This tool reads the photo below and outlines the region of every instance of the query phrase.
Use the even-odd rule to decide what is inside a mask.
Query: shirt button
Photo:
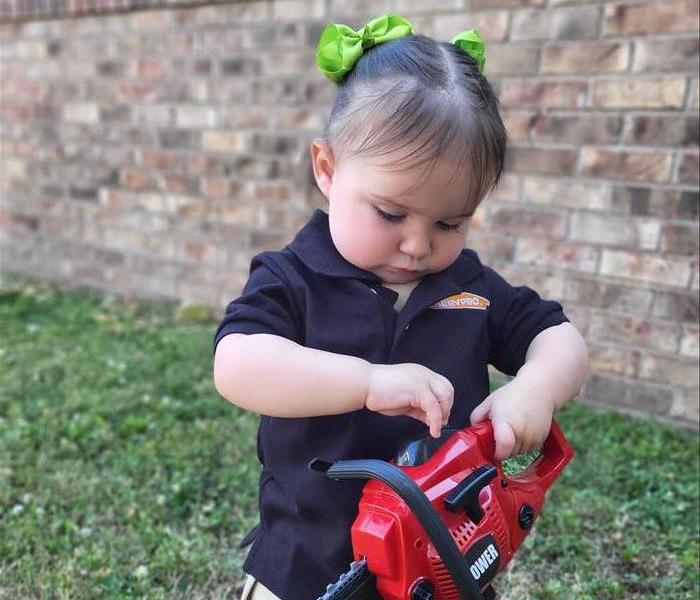
[[[376,295],[378,294],[377,290],[373,288],[369,288],[371,292],[375,294]]]
[[[408,331],[410,326],[410,324],[408,324],[404,327],[404,331]]]

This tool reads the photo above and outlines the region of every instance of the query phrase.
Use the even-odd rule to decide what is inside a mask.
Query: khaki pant
[[[247,575],[245,580],[244,587],[240,600],[281,600],[263,585],[255,580],[251,575]]]

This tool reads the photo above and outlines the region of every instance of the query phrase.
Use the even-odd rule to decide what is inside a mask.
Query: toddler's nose
[[[409,256],[416,261],[419,261],[429,255],[431,251],[431,241],[427,236],[420,234],[414,234],[403,238],[400,247],[401,252]]]

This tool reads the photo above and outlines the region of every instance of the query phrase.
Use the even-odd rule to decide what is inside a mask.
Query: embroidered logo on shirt
[[[447,297],[432,305],[430,308],[442,310],[449,309],[471,309],[486,310],[490,304],[489,300],[483,297],[467,292],[463,292]]]

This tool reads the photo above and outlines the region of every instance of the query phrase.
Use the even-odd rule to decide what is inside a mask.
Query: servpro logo
[[[496,576],[500,562],[500,556],[494,536],[489,534],[479,540],[471,546],[465,555],[471,576],[477,582],[482,586]]]
[[[432,305],[430,308],[439,310],[454,309],[471,309],[486,310],[490,304],[489,300],[485,298],[469,292],[463,292],[447,297]]]

